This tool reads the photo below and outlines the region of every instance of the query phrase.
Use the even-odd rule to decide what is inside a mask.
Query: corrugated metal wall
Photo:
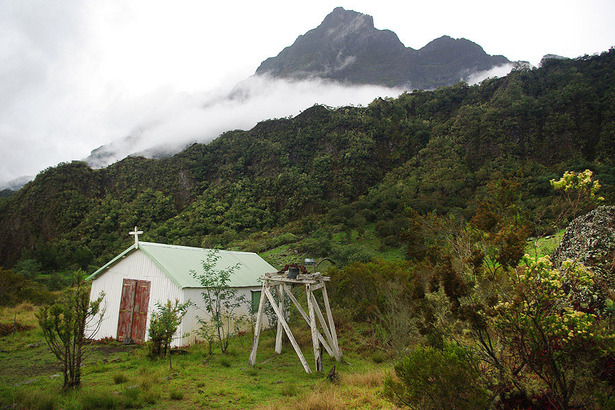
[[[199,325],[197,316],[203,318],[208,317],[201,293],[203,289],[186,288],[181,291],[174,282],[169,279],[167,275],[142,252],[137,250],[131,253],[92,281],[91,300],[96,298],[101,291],[105,291],[104,305],[106,310],[99,330],[94,338],[99,339],[110,337],[116,339],[123,279],[147,280],[151,282],[150,297],[148,308],[148,317],[146,329],[146,340],[150,339],[147,336],[152,312],[156,310],[156,303],[162,304],[169,300],[173,301],[177,298],[181,304],[189,300],[193,303],[190,307],[179,328],[173,342],[173,346],[189,345],[199,339],[198,333]],[[241,308],[236,310],[236,315],[248,316],[252,290],[260,291],[260,287],[252,288],[239,288],[236,296],[243,296],[247,302]],[[248,331],[252,328],[247,324],[243,329]]]
[[[150,297],[148,308],[148,317],[146,329],[146,340],[152,311],[156,310],[156,303],[163,303],[169,300],[179,299],[182,303],[182,294],[176,285],[145,255],[137,250],[124,258],[98,277],[92,281],[91,299],[96,298],[100,292],[104,290],[105,296],[103,304],[106,310],[100,329],[94,338],[99,339],[107,337],[117,338],[118,320],[123,279],[145,280],[151,282]]]
[[[185,288],[184,292],[186,300],[190,299],[192,303],[182,323],[184,334],[190,332],[189,336],[184,338],[183,344],[192,344],[197,340],[202,339],[197,332],[200,327],[197,319],[210,317],[205,309],[202,294],[202,289]],[[248,318],[251,299],[251,291],[256,290],[260,291],[260,287],[252,288],[238,288],[237,297],[244,296],[246,303],[242,304],[240,308],[236,309],[234,313],[238,316],[243,316],[244,320]],[[249,331],[253,328],[247,322],[242,325],[240,330]]]

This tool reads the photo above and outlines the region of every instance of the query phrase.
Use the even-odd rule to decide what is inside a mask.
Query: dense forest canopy
[[[396,237],[405,226],[408,213],[451,213],[470,219],[488,191],[489,184],[503,178],[515,178],[519,186],[519,199],[524,211],[547,223],[554,218],[550,211],[553,193],[548,180],[561,176],[564,170],[592,169],[609,204],[615,199],[615,49],[598,56],[588,56],[572,60],[546,60],[539,69],[520,69],[503,78],[487,80],[473,87],[463,83],[431,91],[408,92],[394,99],[377,99],[366,107],[333,108],[315,105],[293,118],[263,121],[249,131],[228,131],[207,145],[195,144],[171,158],[155,160],[132,156],[103,169],[92,169],[83,162],[64,163],[41,172],[36,179],[8,198],[0,198],[0,265],[9,269],[20,261],[35,260],[45,272],[98,265],[131,243],[127,232],[136,225],[145,232],[148,241],[198,246],[227,245],[256,232],[275,231],[281,235],[292,226],[292,233],[309,236],[323,228],[334,231],[374,223],[381,238]]]

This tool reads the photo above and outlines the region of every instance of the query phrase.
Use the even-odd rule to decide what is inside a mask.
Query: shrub
[[[114,374],[113,377],[114,384],[120,384],[124,383],[128,381],[128,379],[126,375],[122,373],[117,373],[119,374]]]
[[[231,366],[231,362],[229,358],[225,356],[221,356],[223,357],[220,357],[219,361],[218,361],[221,366],[224,367],[228,368]]]
[[[81,281],[82,271],[77,271],[75,275],[76,283],[74,287],[66,291],[60,300],[51,306],[45,306],[38,312],[37,317],[45,339],[51,351],[61,363],[64,376],[63,390],[79,388],[81,381],[81,365],[88,348],[100,325],[105,311],[100,307],[104,296],[102,292],[96,300],[90,302],[90,289]]]
[[[152,313],[150,324],[149,335],[151,341],[149,345],[151,357],[165,357],[168,351],[170,355],[170,346],[174,335],[188,309],[190,302],[182,304],[176,299],[174,304],[169,300],[164,304],[156,303],[157,311]]]
[[[0,306],[14,306],[24,301],[29,301],[35,304],[40,305],[50,303],[55,299],[54,295],[46,290],[44,285],[27,279],[22,276],[12,272],[11,270],[7,270],[0,268]]]
[[[419,347],[412,352],[395,366],[396,380],[389,376],[385,379],[385,394],[388,399],[399,405],[425,409],[435,409],[454,408],[467,409],[486,408],[489,400],[488,391],[482,387],[480,376],[475,360],[471,353],[461,346],[446,344],[442,350],[431,347]]]
[[[290,232],[287,232],[282,234],[275,237],[272,241],[272,243],[273,247],[277,247],[283,245],[296,242],[300,239],[299,238],[298,236]]]
[[[514,282],[513,293],[508,301],[503,301],[495,307],[494,325],[503,345],[509,350],[509,363],[522,363],[528,379],[540,380],[558,407],[567,408],[586,402],[588,392],[597,391],[601,383],[593,374],[593,369],[599,361],[608,363],[608,356],[612,355],[615,337],[606,322],[594,309],[596,295],[593,291],[593,273],[580,264],[569,261],[563,263],[561,269],[554,269],[548,257],[533,259],[526,255],[522,263],[514,272]],[[609,372],[603,368],[598,376],[603,379]],[[606,352],[607,356],[599,360]]]
[[[372,361],[375,363],[380,363],[384,362],[386,358],[385,354],[381,351],[377,351],[372,354]]]
[[[375,317],[378,311],[385,311],[385,290],[388,284],[395,283],[402,284],[404,289],[403,293],[410,294],[412,273],[408,263],[400,261],[388,261],[380,260],[367,263],[354,263],[342,269],[335,268],[331,269],[331,285],[327,287],[331,292],[331,299],[339,305],[350,309],[353,319],[362,320]]]

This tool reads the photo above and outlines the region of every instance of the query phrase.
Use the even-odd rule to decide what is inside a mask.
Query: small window
[[[251,313],[253,314],[257,314],[258,312],[259,305],[261,296],[261,291],[259,290],[252,290],[251,293]]]

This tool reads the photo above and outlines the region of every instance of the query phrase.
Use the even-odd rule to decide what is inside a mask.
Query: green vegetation
[[[174,304],[169,300],[164,304],[156,303],[157,311],[152,312],[148,333],[149,338],[150,354],[153,357],[165,357],[170,351],[172,339],[188,309],[190,302],[182,304],[176,299]]]
[[[37,316],[39,324],[46,342],[52,352],[61,363],[64,379],[63,390],[80,388],[81,380],[81,368],[86,351],[97,331],[104,313],[101,304],[104,297],[103,293],[97,298],[90,302],[90,288],[83,283],[83,272],[79,271],[75,273],[75,285],[65,291],[61,298],[50,306],[45,306],[40,309]]]
[[[249,303],[241,296],[237,296],[237,288],[229,287],[231,277],[239,267],[239,263],[224,269],[215,269],[216,263],[220,258],[217,250],[210,250],[207,255],[206,260],[202,261],[203,272],[190,271],[192,275],[199,281],[204,289],[202,295],[206,312],[211,316],[207,319],[199,318],[200,328],[199,332],[201,337],[209,342],[210,354],[215,340],[222,353],[226,353],[229,347],[230,339],[238,324],[243,318],[238,316],[235,312],[242,304]]]
[[[447,408],[470,409],[487,408],[489,403],[489,394],[480,383],[476,382],[480,377],[478,362],[471,352],[457,345],[446,345],[441,349],[419,347],[413,351],[395,366],[395,373],[402,381],[395,381],[391,376],[387,377],[385,384],[386,395],[393,401],[402,406],[426,409],[443,409]]]
[[[405,93],[394,99],[377,99],[366,107],[311,107],[294,118],[263,121],[249,131],[229,131],[207,145],[195,144],[171,158],[156,160],[131,157],[97,171],[78,161],[48,169],[15,194],[0,201],[0,267],[15,268],[42,281],[55,273],[79,268],[90,270],[110,259],[131,244],[127,232],[137,225],[145,231],[144,240],[185,245],[232,248],[262,252],[281,247],[318,257],[333,257],[338,265],[367,260],[400,245],[409,208],[422,215],[451,213],[470,219],[493,183],[512,175],[517,176],[521,210],[533,216],[532,235],[543,236],[565,226],[570,219],[558,220],[552,205],[556,195],[548,182],[568,171],[581,172],[589,168],[602,185],[601,192],[607,204],[615,198],[615,110],[615,87],[610,79],[615,68],[615,49],[601,55],[570,60],[549,60],[539,69],[514,71],[505,78],[490,79],[477,86],[458,85],[427,92]],[[366,235],[372,233],[376,246],[360,246]]]
[[[0,406],[16,404],[18,408],[58,408],[77,409],[124,408],[192,408],[196,407],[230,409],[255,408],[282,408],[313,409],[325,402],[334,407],[392,408],[380,394],[386,373],[391,367],[390,361],[376,364],[351,348],[350,339],[357,340],[356,346],[361,346],[367,334],[365,326],[347,326],[338,333],[347,362],[339,363],[325,355],[324,364],[327,372],[335,363],[340,380],[334,384],[325,380],[326,374],[306,374],[291,346],[285,343],[281,356],[274,353],[275,336],[272,330],[265,331],[260,339],[261,358],[253,369],[247,363],[253,335],[247,334],[231,339],[233,354],[209,353],[207,345],[197,344],[183,349],[184,354],[173,355],[173,369],[163,360],[149,359],[147,346],[126,345],[113,341],[98,343],[84,362],[82,369],[82,386],[80,390],[61,393],[62,380],[59,367],[45,345],[26,347],[40,338],[40,330],[33,329],[1,337],[3,370],[0,376]],[[18,308],[17,318],[19,322],[34,323],[36,308],[31,306]],[[300,344],[310,363],[311,340],[309,333]],[[13,319],[14,309],[4,308],[0,313],[0,323]],[[299,334],[301,328],[294,324],[293,331]]]
[[[84,368],[84,390],[56,395],[59,381],[35,376],[57,373],[57,364],[38,342],[44,337],[40,329],[24,318],[37,307],[3,308],[1,322],[5,374],[0,374],[0,400],[8,405],[78,408],[191,407],[243,408],[260,406],[310,408],[321,406],[379,408],[393,406],[380,393],[396,403],[418,408],[466,407],[527,408],[609,408],[615,403],[615,293],[583,266],[565,263],[555,270],[548,257],[571,219],[615,198],[615,82],[615,49],[601,55],[573,60],[548,60],[541,69],[515,71],[508,76],[471,87],[464,84],[372,102],[368,107],[313,107],[294,118],[262,122],[249,131],[230,131],[208,145],[196,144],[170,159],[129,158],[100,171],[77,162],[48,169],[16,194],[0,201],[0,283],[10,305],[25,300],[44,305],[52,290],[66,287],[67,270],[102,264],[130,244],[127,232],[136,225],[144,229],[147,240],[214,248],[218,246],[260,252],[277,267],[311,258],[330,258],[318,268],[332,277],[328,287],[345,363],[325,362],[325,368],[336,365],[340,376],[335,383],[304,373],[291,348],[248,369],[247,362],[252,335],[231,336],[225,317],[205,330],[205,339],[218,341],[221,350],[197,343],[176,358],[173,368],[146,357],[146,349],[105,343]],[[312,336],[303,323],[290,322],[299,345],[309,346]],[[222,289],[233,269],[204,284],[212,290]],[[215,318],[219,295],[215,293],[204,296]],[[260,347],[273,351],[274,337],[267,331]]]

